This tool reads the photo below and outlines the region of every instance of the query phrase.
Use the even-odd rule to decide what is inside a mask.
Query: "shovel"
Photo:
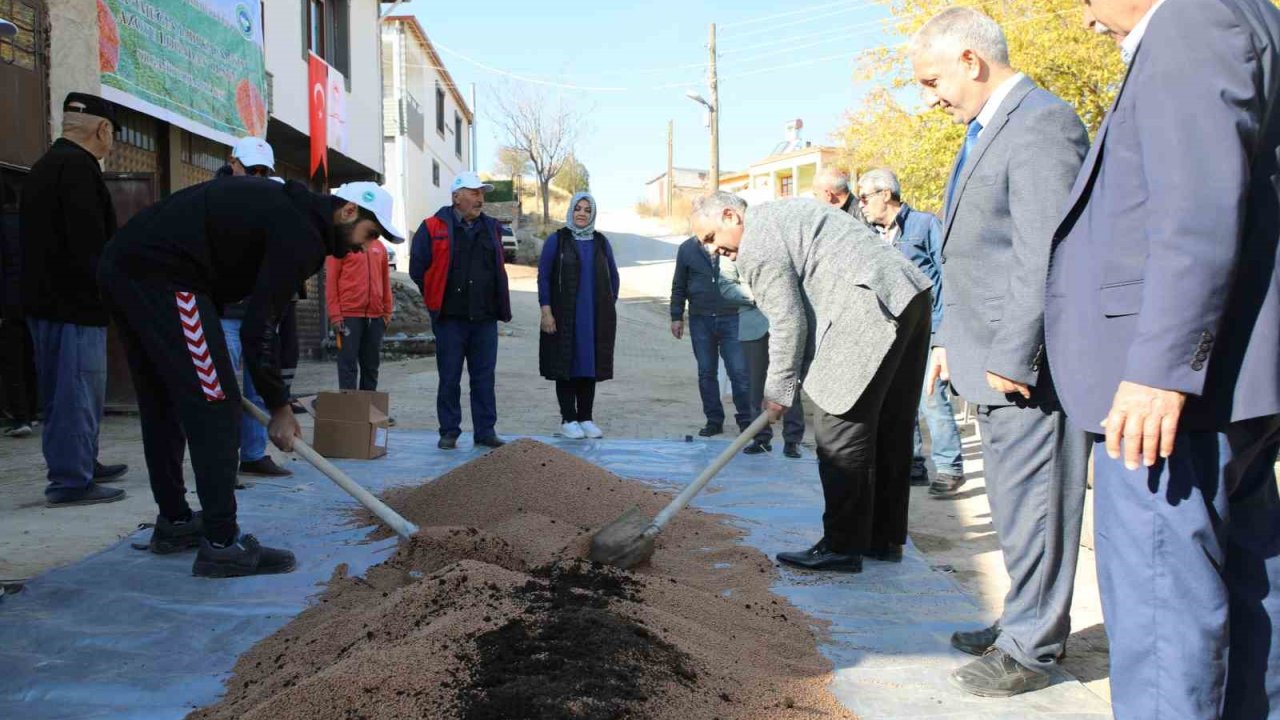
[[[293,441],[293,451],[326,476],[381,520],[404,540],[408,540],[419,528],[401,516],[323,457],[301,439],[295,437]],[[264,426],[269,426],[270,419],[263,411],[242,396],[241,400],[244,410]]]
[[[683,509],[751,440],[770,423],[767,413],[762,413],[691,483],[652,520],[637,507],[633,506],[594,535],[591,544],[590,557],[592,561],[629,569],[647,560],[654,552],[655,538],[676,513]]]

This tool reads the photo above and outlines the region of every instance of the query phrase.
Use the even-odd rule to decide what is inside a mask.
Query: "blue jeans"
[[[922,392],[919,410],[928,426],[931,438],[932,459],[937,473],[963,476],[962,443],[958,427],[954,417],[950,385],[939,380],[936,384],[932,395]],[[912,477],[927,476],[927,469],[923,453],[921,432],[917,421],[914,431],[914,444]]]
[[[105,399],[107,371],[106,352],[107,328],[77,325],[29,317],[27,321],[34,343],[37,377],[45,420],[42,436],[42,448],[48,469],[46,495],[54,496],[68,490],[82,490],[91,486],[98,453],[98,437]]]
[[[498,344],[497,321],[479,322],[438,318],[433,321],[433,328],[436,339],[436,355],[439,380],[437,399],[437,410],[441,437],[457,437],[461,432],[461,379],[465,360],[470,382],[470,400],[474,439],[481,440],[495,436],[496,414],[495,377]]]
[[[698,382],[704,413],[709,424],[723,425],[725,417],[719,389],[717,355],[723,361],[731,383],[733,400],[736,411],[735,416],[739,429],[745,429],[760,411],[751,409],[749,377],[744,356],[738,339],[739,317],[734,315],[693,315],[689,316],[689,331],[698,369]]]
[[[267,413],[264,401],[255,389],[250,375],[243,363],[243,351],[240,335],[242,319],[222,319],[221,321],[228,349],[237,378],[242,378],[241,387],[243,396]],[[245,412],[240,419],[240,462],[253,462],[266,457],[267,429]]]

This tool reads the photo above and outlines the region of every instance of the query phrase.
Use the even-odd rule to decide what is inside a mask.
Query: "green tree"
[[[585,192],[589,190],[589,173],[586,167],[571,153],[565,162],[563,167],[553,180],[556,186],[570,193]]]
[[[842,160],[854,174],[880,166],[892,168],[901,180],[904,197],[916,207],[938,212],[948,173],[965,132],[941,111],[924,109],[916,94],[905,42],[868,52],[863,58],[860,79],[872,80],[881,88],[868,94],[860,106],[849,112],[837,133],[842,149]],[[1009,44],[1012,65],[1075,107],[1091,134],[1098,128],[1122,79],[1123,65],[1113,42],[1084,28],[1079,0],[1005,0],[1001,2],[981,1],[972,4],[1001,24]],[[907,39],[930,17],[953,4],[945,0],[893,0],[890,30]]]

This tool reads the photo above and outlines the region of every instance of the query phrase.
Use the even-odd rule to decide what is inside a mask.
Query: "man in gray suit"
[[[912,40],[909,51],[917,83],[923,86],[926,102],[945,110],[968,130],[947,186],[941,260],[947,288],[926,388],[948,378],[958,394],[977,405],[990,512],[1011,581],[1000,620],[988,629],[953,634],[953,646],[982,657],[952,673],[951,683],[976,695],[1002,697],[1046,687],[1070,632],[1070,609],[1084,503],[1087,451],[1083,433],[1069,429],[1057,400],[1043,349],[1043,301],[1052,233],[1088,145],[1087,132],[1071,107],[1010,67],[1005,37],[996,22],[972,8],[951,8],[928,20]]]
[[[863,558],[900,562],[905,541],[912,449],[912,426],[927,352],[930,323],[930,281],[895,249],[884,243],[865,225],[832,207],[806,199],[780,200],[748,209],[741,197],[717,191],[695,201],[691,222],[697,239],[735,262],[761,310],[772,321],[764,407],[777,422],[796,401],[801,385],[818,408],[815,431],[825,503],[822,539],[807,551],[779,553],[779,562],[814,570],[860,572]]]
[[[1280,277],[1277,260],[1280,231],[1280,119],[1274,111],[1280,91],[1280,13],[1268,0],[1093,0],[1084,7],[1086,24],[1117,39],[1129,70],[1085,163],[1055,237],[1046,307],[1046,343],[1064,405],[1073,422],[1094,434],[1097,573],[1110,648],[1112,707],[1118,720],[1166,718],[1252,720],[1280,717],[1280,505],[1273,469],[1280,443]]]

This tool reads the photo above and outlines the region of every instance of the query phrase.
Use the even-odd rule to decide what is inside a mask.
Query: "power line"
[[[829,10],[833,7],[838,7],[848,5],[864,5],[877,3],[881,0],[844,0],[843,2],[825,3],[768,15],[751,18],[720,25],[720,29],[729,29],[741,26],[761,23],[780,18],[795,16],[820,10]]]
[[[753,37],[766,34],[774,33],[779,29],[823,21],[833,17],[863,10],[869,7],[882,4],[882,0],[867,0],[866,2],[844,9],[780,23],[761,28],[749,30],[744,32],[732,34],[729,39],[733,40],[748,37]]]

